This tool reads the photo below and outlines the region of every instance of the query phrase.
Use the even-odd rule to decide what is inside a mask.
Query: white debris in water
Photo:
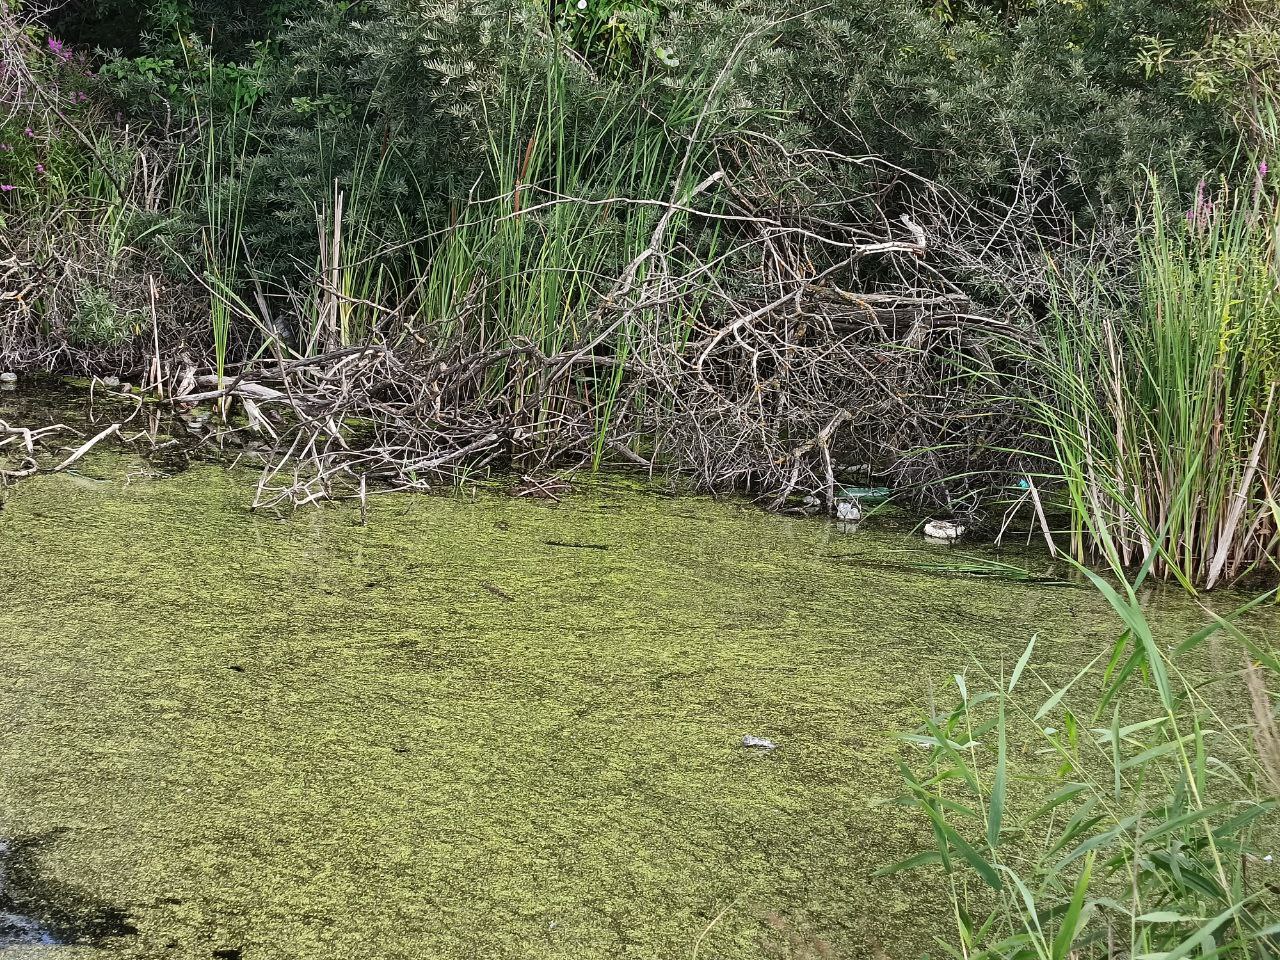
[[[851,523],[859,521],[862,516],[860,505],[857,500],[842,500],[837,502],[836,507],[836,517],[839,522]]]
[[[770,751],[776,749],[778,745],[767,739],[750,735],[744,735],[741,745],[745,748],[755,748]]]
[[[928,539],[950,542],[957,540],[965,533],[966,528],[962,525],[953,522],[930,520],[925,524],[924,534]]]

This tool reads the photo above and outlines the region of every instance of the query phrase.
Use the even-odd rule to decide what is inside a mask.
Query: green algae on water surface
[[[61,474],[23,482],[0,514],[0,837],[54,836],[41,850],[40,871],[122,910],[136,931],[99,948],[118,957],[369,958],[497,958],[690,957],[763,958],[916,956],[950,925],[942,897],[911,874],[877,879],[875,870],[929,845],[924,826],[893,804],[903,747],[892,734],[916,724],[936,688],[975,660],[998,672],[1037,631],[1039,669],[1069,671],[1115,637],[1114,617],[1088,589],[942,576],[873,559],[902,544],[871,532],[842,540],[821,523],[773,517],[733,503],[663,498],[604,482],[556,507],[505,498],[376,497],[367,527],[343,507],[279,517],[248,514],[249,476],[202,466],[162,480],[139,480],[94,454],[86,473],[119,479],[86,487]],[[1202,622],[1190,605],[1175,598],[1155,623],[1170,637]],[[780,745],[764,755],[740,747],[746,733]]]

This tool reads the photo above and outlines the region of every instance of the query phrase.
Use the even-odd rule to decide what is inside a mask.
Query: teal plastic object
[[[893,493],[892,488],[882,487],[840,486],[837,490],[837,498],[842,499],[852,499],[870,503],[874,503],[888,499]]]

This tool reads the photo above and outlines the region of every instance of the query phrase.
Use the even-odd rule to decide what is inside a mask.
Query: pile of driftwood
[[[273,360],[235,368],[221,380],[188,364],[157,386],[172,404],[233,403],[269,446],[254,505],[300,505],[379,490],[422,489],[491,466],[534,477],[559,469],[614,462],[649,471],[676,471],[705,489],[747,491],[775,508],[806,500],[834,506],[840,483],[872,478],[970,516],[984,475],[1001,471],[1009,444],[990,408],[991,341],[1014,336],[1043,282],[1040,250],[1026,238],[1039,229],[1020,208],[976,212],[931,184],[886,185],[874,160],[792,156],[799,179],[831,163],[859,163],[869,169],[867,196],[840,199],[841,222],[825,222],[776,198],[752,177],[749,163],[718,171],[678,201],[667,202],[649,245],[611,280],[582,320],[580,341],[554,353],[519,338],[489,344],[423,335],[396,323],[374,324],[370,340],[300,357],[275,342]],[[731,232],[735,243],[719,264],[700,261],[673,231],[715,219]],[[341,295],[320,278],[321,298]],[[542,205],[580,201],[553,196]]]
[[[495,465],[533,478],[558,469],[614,463],[687,476],[703,489],[744,491],[775,508],[806,500],[834,507],[840,483],[876,480],[958,514],[971,514],[984,476],[1001,470],[1008,436],[987,442],[1003,426],[990,415],[991,339],[1016,336],[1044,284],[1040,242],[1053,199],[1028,188],[1009,206],[975,210],[938,187],[872,159],[789,151],[765,138],[741,135],[721,150],[722,163],[692,189],[667,199],[571,198],[522,186],[523,217],[562,203],[660,210],[648,246],[599,282],[592,301],[573,304],[577,341],[553,352],[530,340],[464,337],[420,326],[413,305],[351,301],[321,268],[311,291],[293,292],[297,318],[269,318],[260,290],[229,300],[224,290],[157,282],[155,269],[141,262],[122,279],[73,273],[90,255],[55,256],[58,238],[0,246],[0,354],[34,368],[105,372],[104,360],[153,399],[182,409],[213,403],[217,422],[257,433],[265,462],[254,506],[300,505],[379,490],[420,489]],[[32,300],[57,301],[60,284],[104,290],[136,316],[140,335],[108,349],[76,350],[53,324],[31,319]],[[213,370],[211,343],[190,318],[198,295],[223,298],[256,341],[244,354],[266,358]],[[300,348],[277,331],[322,323],[341,304],[373,316],[363,343],[311,337],[312,349]],[[463,298],[447,330],[483,328],[486,305],[481,290]],[[698,241],[712,227],[720,238],[712,252]],[[837,166],[862,170],[861,180],[832,175]],[[149,210],[161,202],[154,190],[141,190]]]

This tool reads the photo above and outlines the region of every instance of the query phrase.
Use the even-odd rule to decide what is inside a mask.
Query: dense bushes
[[[270,95],[261,112],[270,134],[262,138],[262,172],[270,222],[261,223],[262,232],[284,250],[315,237],[315,202],[333,193],[335,180],[347,190],[359,189],[362,213],[390,243],[424,235],[444,225],[483,175],[490,130],[485,118],[505,109],[513,92],[527,90],[532,101],[544,100],[550,42],[538,33],[535,10],[492,0],[468,0],[462,3],[405,4],[399,0],[376,0],[353,9],[341,2],[324,2],[280,39],[280,55],[269,67],[264,83]]]
[[[1138,60],[1143,38],[1160,35],[1179,47],[1199,44],[1208,33],[1212,6],[1200,1],[1112,0],[1082,4],[1043,2],[1011,15],[983,6],[950,23],[914,0],[856,1],[806,11],[808,4],[770,4],[717,13],[717,4],[689,5],[671,28],[681,32],[672,49],[695,53],[700,36],[737,37],[745,28],[761,31],[761,48],[744,73],[743,92],[769,106],[786,106],[803,126],[799,136],[851,154],[877,154],[915,173],[935,178],[972,196],[1009,195],[1020,189],[1042,189],[1050,179],[1078,214],[1095,202],[1125,203],[1145,164],[1171,162],[1194,168],[1217,159],[1228,149],[1214,109],[1184,97],[1183,79],[1176,70],[1147,75]]]
[[[249,229],[261,236],[268,261],[314,245],[315,203],[333,192],[333,181],[366,180],[364,202],[388,238],[420,235],[440,227],[483,176],[487,121],[512,89],[536,89],[551,57],[580,89],[574,98],[590,110],[591,90],[643,73],[663,73],[670,89],[701,81],[700,66],[726,63],[733,48],[741,49],[733,75],[721,79],[724,107],[744,115],[768,113],[768,131],[796,147],[816,145],[854,155],[873,154],[974,197],[1039,195],[1087,221],[1098,203],[1124,207],[1146,164],[1175,164],[1191,175],[1229,154],[1233,146],[1217,106],[1187,97],[1187,73],[1165,57],[1155,69],[1149,50],[1196,50],[1210,35],[1216,5],[1208,0],[1099,0],[1089,3],[934,5],[914,0],[855,0],[837,5],[698,2],[658,4],[593,0],[588,5],[384,0],[361,3],[245,4],[225,32],[196,6],[168,1],[147,6],[139,54],[106,70],[133,110],[140,110],[137,77],[153,77],[152,92],[172,102],[207,87],[208,61],[190,55],[212,34],[214,63],[250,65],[263,93],[254,117],[262,155]],[[153,118],[174,107],[151,103]],[[557,42],[587,55],[557,53]]]

